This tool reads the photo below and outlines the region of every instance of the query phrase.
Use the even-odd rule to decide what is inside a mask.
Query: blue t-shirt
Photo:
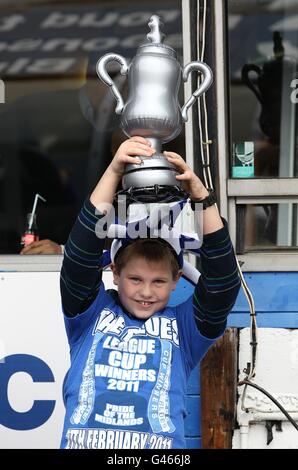
[[[165,449],[185,447],[184,430],[184,420],[186,413],[186,384],[191,371],[202,358],[208,349],[217,339],[207,339],[199,333],[193,314],[192,295],[186,302],[174,307],[168,306],[145,321],[134,318],[125,312],[117,300],[102,285],[94,302],[85,312],[72,318],[65,317],[66,329],[71,350],[71,365],[64,383],[64,396],[66,411],[61,447],[73,449]]]

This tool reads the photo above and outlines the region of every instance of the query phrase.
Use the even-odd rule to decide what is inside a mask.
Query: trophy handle
[[[117,102],[116,108],[115,110],[116,114],[121,114],[124,108],[124,104],[122,96],[114,82],[108,73],[106,69],[106,65],[110,62],[117,61],[121,66],[120,71],[121,75],[127,75],[128,71],[128,65],[125,58],[122,56],[117,54],[109,53],[100,58],[97,63],[96,68],[97,73],[100,79],[109,87]]]
[[[195,61],[186,65],[183,70],[183,80],[185,83],[188,79],[189,74],[193,71],[199,71],[203,74],[204,78],[203,82],[200,85],[197,89],[192,95],[182,108],[181,112],[183,121],[187,123],[188,117],[188,110],[194,103],[199,96],[206,92],[212,83],[213,79],[213,75],[211,70],[209,66],[202,62]]]
[[[263,104],[261,95],[258,89],[254,84],[252,80],[249,75],[251,71],[257,74],[257,79],[259,79],[262,73],[261,68],[258,66],[254,64],[245,64],[242,69],[241,74],[243,82],[251,89],[261,104]]]

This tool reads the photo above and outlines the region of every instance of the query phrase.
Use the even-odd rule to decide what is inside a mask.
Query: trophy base
[[[132,187],[120,191],[115,195],[115,199],[122,202],[124,198],[127,205],[134,203],[161,203],[159,202],[169,203],[179,201],[188,197],[187,193],[177,185],[174,186],[160,185],[157,184],[153,186],[148,186],[140,188]]]
[[[154,187],[155,185],[164,186],[180,186],[180,182],[175,178],[179,173],[178,169],[166,159],[162,153],[150,157],[138,156],[141,160],[141,164],[127,164],[125,168],[125,172],[122,179],[122,185],[123,189],[135,188]]]
[[[153,146],[157,149],[158,153],[151,157],[140,156],[141,164],[130,164],[126,165],[122,181],[123,190],[116,194],[125,195],[128,200],[127,204],[135,202],[149,203],[160,202],[174,202],[182,199],[187,198],[187,194],[181,188],[181,183],[175,178],[179,173],[178,169],[166,159],[166,157],[161,153],[157,142],[153,142]]]

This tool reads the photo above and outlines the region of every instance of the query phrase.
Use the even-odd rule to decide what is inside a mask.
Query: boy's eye
[[[130,277],[130,281],[131,280],[134,282],[138,282],[141,280],[139,278],[135,277]]]
[[[155,280],[155,283],[160,285],[165,283],[166,281],[162,279],[158,280]]]

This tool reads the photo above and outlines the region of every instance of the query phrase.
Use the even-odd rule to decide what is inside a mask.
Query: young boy
[[[62,448],[130,449],[185,448],[184,429],[186,386],[190,372],[202,358],[208,349],[225,330],[227,316],[236,299],[240,284],[235,259],[226,224],[221,218],[215,204],[203,210],[203,243],[201,249],[201,274],[193,296],[176,307],[167,307],[170,294],[175,288],[181,274],[181,265],[170,244],[164,240],[139,238],[118,251],[111,266],[115,283],[119,291],[106,291],[101,281],[100,261],[104,242],[94,234],[96,224],[113,200],[117,186],[122,176],[125,164],[141,162],[137,155],[152,156],[154,152],[147,140],[141,137],[133,137],[121,144],[112,161],[80,213],[66,245],[61,275],[61,292],[66,328],[70,345],[71,365],[64,384],[66,414],[61,444]],[[193,200],[202,200],[209,194],[200,180],[177,153],[168,152],[164,154],[182,173],[177,176]]]

